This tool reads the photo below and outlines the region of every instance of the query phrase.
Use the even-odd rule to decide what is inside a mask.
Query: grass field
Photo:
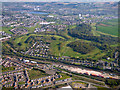
[[[96,23],[92,23],[91,25],[92,29],[92,32],[94,36],[100,36],[100,35],[96,30]]]
[[[77,39],[73,40],[75,39],[70,39],[70,40],[62,42],[61,42],[57,40],[58,41],[54,41],[51,43],[51,47],[50,50],[51,54],[55,55],[56,56],[67,56],[79,58],[79,57],[83,57],[87,58],[88,57],[92,58],[97,59],[105,55],[107,53],[103,52],[101,52],[103,51],[97,48],[89,53],[87,54],[83,54],[73,51],[73,49],[67,46],[67,44],[73,42],[77,40],[79,40],[81,39]],[[86,40],[85,40],[80,40],[86,42],[91,42]],[[59,45],[57,44],[61,43],[60,48],[59,50]]]
[[[29,33],[30,33],[34,32],[35,28],[39,28],[42,27],[38,24],[35,25],[37,26],[27,27],[21,27],[21,28],[27,29]]]
[[[31,46],[27,43],[23,43],[27,40],[28,36],[26,35],[22,35],[24,36],[21,36],[15,39],[14,42],[14,46],[15,44],[18,48],[19,47],[20,50],[25,49],[25,48]],[[18,46],[18,42],[19,43],[23,44],[20,46]]]
[[[35,79],[47,76],[49,75],[45,73],[38,70],[35,70],[31,69],[33,70],[28,70],[29,75],[30,79]]]
[[[2,31],[3,31],[9,34],[13,34],[10,30],[13,28],[11,27],[2,27]]]
[[[26,83],[23,81],[18,82],[19,85],[22,85]]]
[[[14,66],[12,67],[2,67],[2,72],[12,71],[16,69],[15,68]]]
[[[57,78],[56,81],[66,79],[71,77],[64,73],[60,73],[59,71],[59,75],[63,76],[61,78]]]
[[[94,85],[93,86],[97,87],[97,90],[110,90],[107,88]]]
[[[112,35],[118,36],[118,20],[116,19],[111,19],[113,20],[109,20],[102,22],[101,21],[98,25],[97,23],[97,31],[101,31],[100,32]]]

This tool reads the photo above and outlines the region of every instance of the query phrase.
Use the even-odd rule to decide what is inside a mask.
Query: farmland
[[[116,19],[111,19],[113,20],[109,20],[102,22],[98,23],[97,26],[97,31],[98,31],[108,34],[116,36],[118,36],[118,20]]]

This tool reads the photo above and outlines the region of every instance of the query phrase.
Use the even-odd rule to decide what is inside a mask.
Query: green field
[[[10,67],[2,67],[2,72],[12,71],[16,69],[15,68],[14,66]]]
[[[37,70],[31,69],[33,70],[28,70],[29,75],[30,79],[35,79],[47,76],[49,75],[39,70]]]
[[[66,79],[71,77],[64,73],[59,73],[59,75],[63,76],[61,78],[57,78],[56,81]]]
[[[110,34],[111,35],[118,36],[118,20],[114,19],[110,20],[109,20],[102,22],[101,21],[98,25],[97,23],[97,31],[99,31],[103,33]]]
[[[9,34],[13,34],[10,30],[13,28],[11,27],[2,27],[2,31],[3,31]]]
[[[70,40],[62,42],[58,40],[52,42],[50,46],[51,47],[50,50],[51,54],[57,56],[67,56],[79,58],[80,57],[86,57],[84,58],[90,57],[96,59],[97,59],[105,55],[107,53],[103,52],[101,52],[103,51],[97,48],[89,53],[87,54],[82,54],[78,52],[72,51],[74,50],[66,45],[68,44],[75,41],[79,40],[85,42],[90,42],[90,41],[78,39],[70,39]],[[58,44],[61,43],[61,45],[59,46]],[[60,47],[60,49],[58,48]]]
[[[26,83],[23,81],[18,82],[19,85],[22,85]]]

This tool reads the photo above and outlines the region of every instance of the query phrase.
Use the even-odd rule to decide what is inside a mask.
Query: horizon
[[[3,0],[5,1],[0,0],[0,2],[119,2],[119,0]]]

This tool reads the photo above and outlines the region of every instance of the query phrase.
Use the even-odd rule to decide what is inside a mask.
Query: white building
[[[49,17],[53,18],[55,16],[51,15],[46,16]]]
[[[29,60],[24,60],[23,62],[25,63],[29,63]]]
[[[32,61],[30,62],[36,64],[38,62]]]

